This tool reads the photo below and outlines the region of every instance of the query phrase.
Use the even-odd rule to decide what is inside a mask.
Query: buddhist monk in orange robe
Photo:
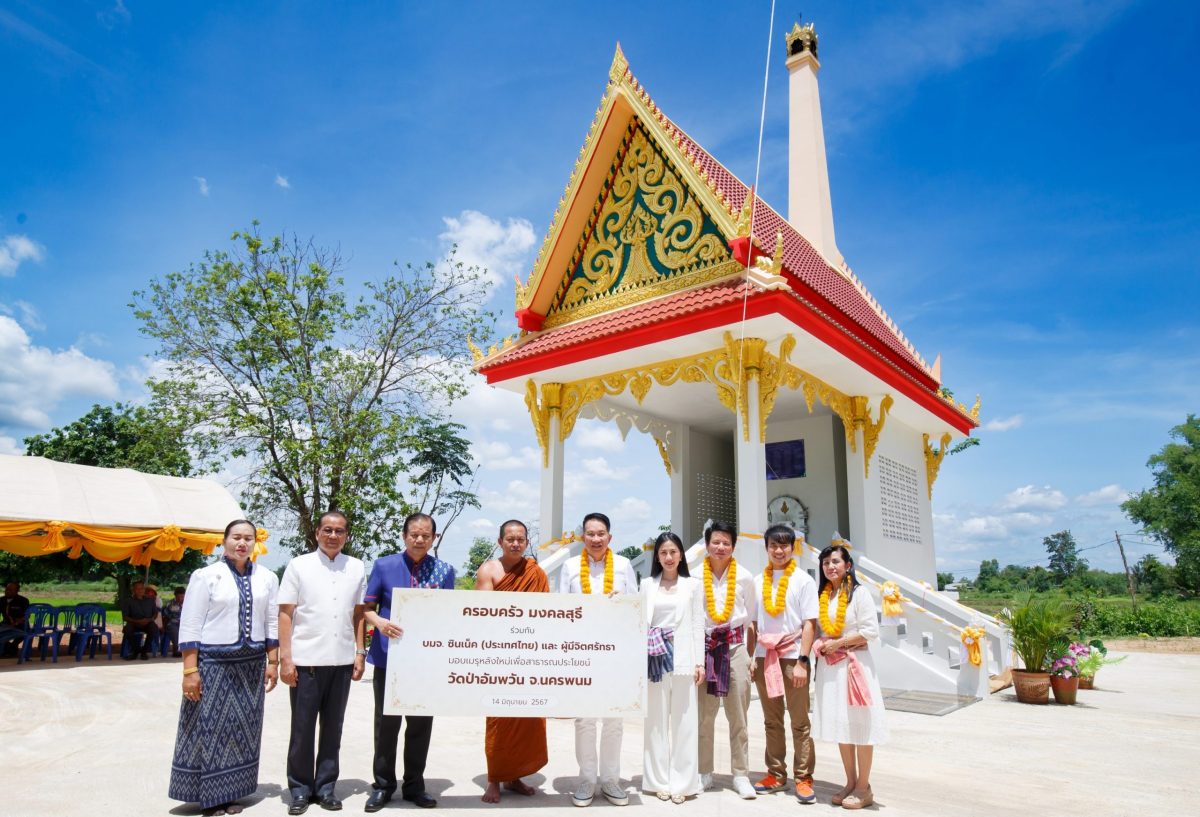
[[[530,797],[538,791],[520,778],[538,771],[548,763],[545,718],[522,718],[488,717],[486,723],[485,744],[488,772],[488,786],[481,800],[488,803],[499,803],[501,788]],[[535,560],[524,555],[528,542],[527,528],[521,521],[511,520],[501,525],[498,543],[501,558],[482,564],[476,573],[476,589],[521,592],[549,592],[548,578]]]

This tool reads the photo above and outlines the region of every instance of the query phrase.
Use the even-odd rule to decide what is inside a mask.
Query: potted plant
[[[1095,675],[1102,666],[1118,663],[1124,660],[1125,656],[1117,659],[1108,659],[1107,654],[1107,649],[1101,640],[1095,639],[1086,644],[1078,643],[1071,646],[1079,648],[1076,656],[1079,675],[1079,689],[1093,689]]]
[[[1079,675],[1077,661],[1077,648],[1087,646],[1075,642],[1061,647],[1055,651],[1050,668],[1050,684],[1056,703],[1066,705],[1075,705],[1079,681]]]
[[[1031,594],[1025,602],[1014,609],[1005,608],[997,618],[1011,630],[1014,648],[1025,669],[1013,669],[1013,680],[1017,698],[1020,702],[1048,704],[1050,684],[1048,671],[1051,653],[1068,642],[1068,634],[1072,621],[1072,612],[1069,606],[1058,600],[1036,599]]]

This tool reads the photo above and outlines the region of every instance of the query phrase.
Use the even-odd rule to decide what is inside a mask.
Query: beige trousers
[[[784,714],[785,706],[790,723],[794,750],[793,763],[793,776],[794,780],[811,779],[815,767],[814,744],[811,734],[811,726],[808,712],[810,683],[798,688],[793,685],[793,673],[798,661],[794,659],[779,659],[784,681],[784,696],[768,699],[764,674],[764,658],[756,658],[755,681],[763,713],[766,739],[765,762],[768,771],[781,780],[787,777],[787,747]]]
[[[748,745],[747,716],[750,699],[750,659],[746,648],[744,644],[731,648],[729,694],[724,700],[724,709],[729,730],[730,750],[733,777],[748,776]],[[717,711],[721,706],[722,699],[708,694],[706,686],[702,683],[698,689],[699,717],[699,773],[710,774],[714,771],[714,730]]]

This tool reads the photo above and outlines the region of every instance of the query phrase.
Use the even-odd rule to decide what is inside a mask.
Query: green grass
[[[74,585],[54,585],[51,592],[44,593],[35,591],[32,584],[29,589],[23,588],[21,593],[27,596],[31,603],[49,604],[55,606],[72,606],[83,603],[99,604],[106,609],[106,622],[109,629],[120,629],[123,624],[123,616],[113,600],[113,591],[109,589],[99,590],[80,590]]]
[[[1136,611],[1128,596],[1103,596],[1070,595],[1062,590],[1034,595],[1043,598],[1063,600],[1075,605],[1075,635],[1088,638],[1100,636],[1133,636],[1172,637],[1200,635],[1200,599],[1181,600],[1161,598],[1138,597]],[[966,594],[959,597],[960,602],[967,606],[993,616],[1006,607],[1013,609],[1029,597],[1027,592]]]

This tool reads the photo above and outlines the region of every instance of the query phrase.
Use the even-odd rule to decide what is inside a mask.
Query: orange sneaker
[[[773,773],[766,773],[768,774],[754,784],[754,790],[759,793],[772,793],[786,789],[786,778],[781,779],[776,777]]]
[[[806,778],[798,780],[795,785],[795,794],[798,801],[803,804],[812,804],[816,802],[816,798],[811,779]]]

